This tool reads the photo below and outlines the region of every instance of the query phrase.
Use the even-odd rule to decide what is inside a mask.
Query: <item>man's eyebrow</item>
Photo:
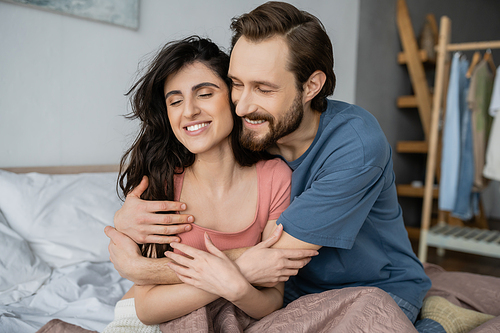
[[[260,85],[264,85],[269,87],[273,89],[279,89],[279,86],[275,84],[268,81],[253,81],[254,84]]]
[[[211,87],[220,88],[219,86],[213,83],[209,82],[202,82],[192,87],[191,90],[194,91],[203,87]],[[173,90],[166,93],[165,98],[166,99],[170,96],[172,95],[181,94],[181,91],[179,90]]]
[[[273,89],[279,89],[279,86],[276,84],[272,83],[268,81],[263,81],[255,80],[257,81],[252,81],[252,84],[257,85],[264,85],[269,87]],[[229,75],[228,74],[228,78],[232,80],[238,80],[236,77]]]

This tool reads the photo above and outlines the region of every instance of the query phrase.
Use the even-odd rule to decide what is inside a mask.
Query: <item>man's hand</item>
[[[115,213],[114,220],[114,225],[117,230],[127,235],[138,244],[153,243],[157,243],[161,244],[181,241],[177,236],[173,236],[192,229],[190,223],[194,222],[194,217],[190,215],[173,213],[167,214],[157,214],[157,212],[169,212],[184,211],[186,208],[186,204],[178,202],[164,201],[153,201],[139,199],[148,186],[148,179],[145,175],[140,184],[132,191],[128,194],[124,203],[120,210]]]
[[[108,225],[104,230],[110,241],[108,248],[110,255],[110,259],[114,266],[121,276],[133,282],[138,285],[157,284],[161,284],[169,280],[171,284],[179,283],[181,282],[176,275],[167,265],[171,260],[167,258],[156,259],[146,258],[142,256],[138,245],[129,237]]]
[[[313,249],[288,249],[270,248],[276,244],[282,235],[283,227],[279,225],[268,239],[246,250],[236,261],[236,263],[245,277],[251,284],[266,287],[273,287],[279,282],[287,281],[289,277],[297,274],[299,269],[305,266],[311,259],[311,257],[319,253]]]
[[[114,264],[115,268],[120,274],[123,277],[135,282],[133,276],[137,274],[133,271],[140,271],[136,264],[138,259],[142,257],[139,247],[134,241],[114,228],[107,225],[104,230],[105,234],[110,238],[110,242],[108,248],[110,255],[110,261]]]

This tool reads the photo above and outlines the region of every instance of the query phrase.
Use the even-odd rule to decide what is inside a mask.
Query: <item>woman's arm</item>
[[[258,319],[282,307],[284,284],[279,284],[270,288],[265,288],[261,290],[257,289],[250,284],[241,273],[236,265],[221,251],[214,246],[207,234],[205,234],[205,243],[206,247],[209,252],[202,251],[179,243],[172,243],[171,246],[192,258],[190,258],[171,252],[166,252],[167,256],[176,262],[168,264],[178,275],[182,282],[200,289],[212,294],[218,295],[233,303],[250,316]]]
[[[260,319],[265,316],[281,308],[283,304],[284,288],[284,283],[280,283],[273,287],[269,287],[261,289],[257,289],[248,283],[244,289],[238,294],[236,299],[230,301],[248,315],[256,319]]]
[[[178,284],[174,285],[150,285],[142,286],[134,285],[134,293],[136,312],[138,317],[144,324],[149,325],[158,324],[175,319],[188,314],[206,305],[219,298],[219,296],[209,293],[195,287],[185,284]]]
[[[221,296],[232,302],[250,316],[256,318],[260,318],[282,307],[284,287],[283,283],[271,288],[256,289],[242,276],[235,264],[231,261],[211,243],[210,239],[206,236],[205,241],[207,248],[212,254],[176,243],[172,246],[180,245],[206,255],[205,260],[206,265],[211,268],[210,274],[202,273],[202,277],[205,282],[205,289],[211,290],[213,293],[200,289],[201,285],[196,287],[187,283],[172,285],[156,285],[134,286],[134,294],[130,296],[135,298],[136,311],[139,318],[142,322],[149,325],[156,324],[175,319],[187,314],[217,299]],[[263,238],[268,238],[276,221],[269,221],[263,233]],[[178,260],[193,260],[198,258],[189,259],[181,255],[172,254],[178,256]]]
[[[245,297],[242,297],[238,300],[232,302],[250,316],[254,318],[260,318],[275,311],[276,310],[282,307],[284,292],[284,282],[281,282],[272,287],[257,289],[249,283],[245,287],[249,289],[244,293]],[[270,238],[275,230],[276,226],[276,220],[269,220],[267,223],[262,233],[262,238],[264,241]],[[256,312],[255,309],[259,309]]]

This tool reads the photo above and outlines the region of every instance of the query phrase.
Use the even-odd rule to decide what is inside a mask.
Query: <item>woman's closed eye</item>
[[[213,89],[207,88],[208,87],[203,87],[196,92],[197,96],[197,97],[202,98],[210,98],[213,94]]]
[[[183,100],[181,99],[174,99],[176,100],[172,100],[167,104],[170,106],[176,106],[180,104]]]

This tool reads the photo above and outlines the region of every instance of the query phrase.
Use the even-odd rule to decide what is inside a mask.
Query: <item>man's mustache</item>
[[[246,118],[252,121],[257,121],[262,120],[267,121],[271,123],[274,121],[274,117],[271,116],[271,115],[263,113],[254,112],[254,113],[249,114],[244,116],[243,118]]]

